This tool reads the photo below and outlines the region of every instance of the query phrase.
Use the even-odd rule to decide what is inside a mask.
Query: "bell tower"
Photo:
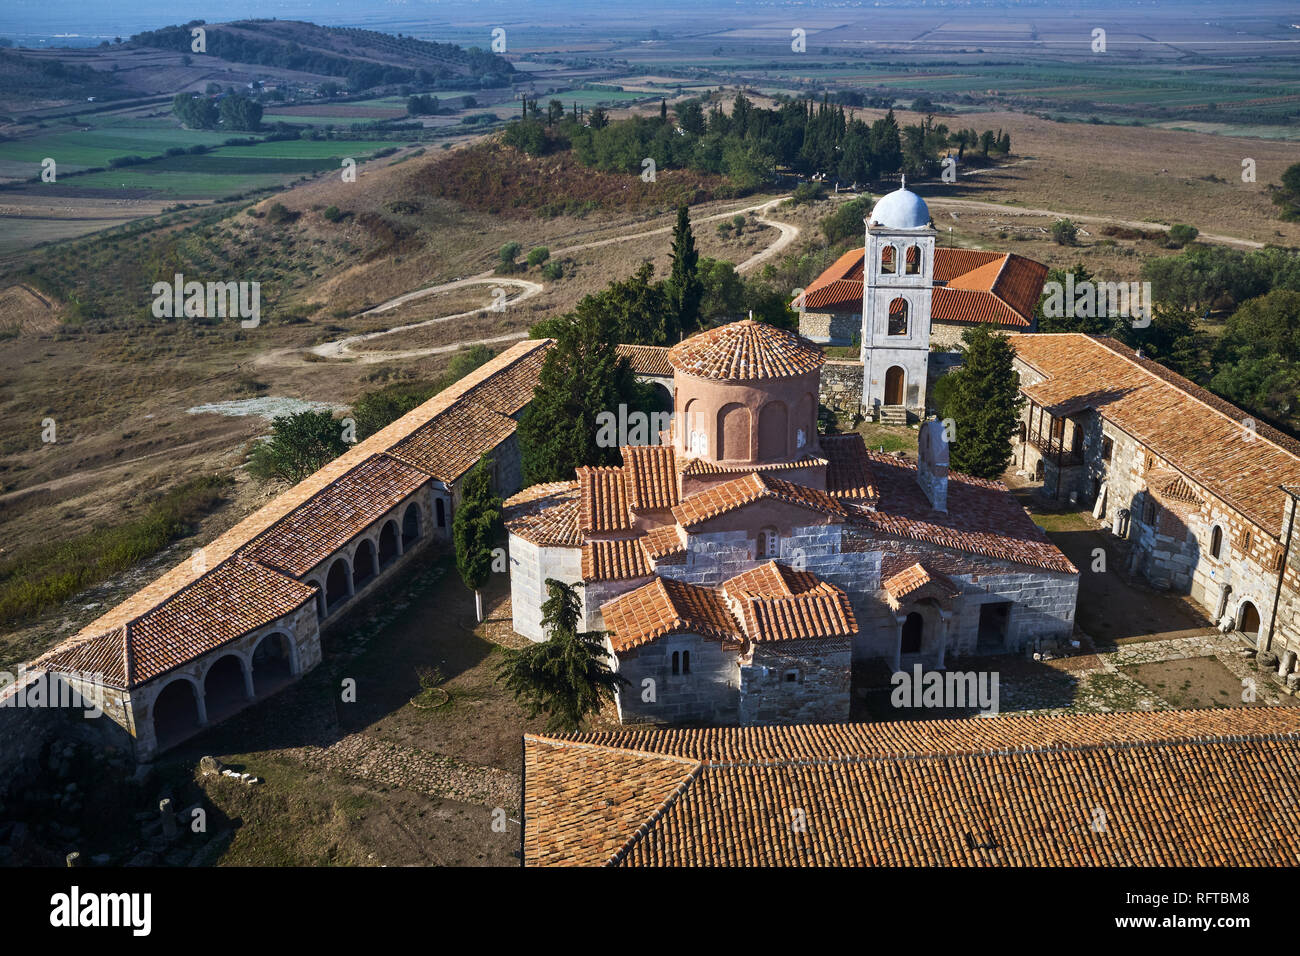
[[[864,367],[863,415],[893,422],[906,421],[908,416],[924,419],[931,319],[931,308],[936,232],[923,199],[906,189],[904,178],[903,187],[879,199],[866,221],[863,317],[860,354]]]

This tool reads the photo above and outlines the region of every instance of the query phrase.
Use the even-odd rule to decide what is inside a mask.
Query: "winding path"
[[[280,349],[263,353],[254,359],[255,365],[305,364],[313,360],[304,357],[307,353],[319,359],[347,359],[366,364],[452,352],[468,346],[497,344],[524,338],[527,332],[517,332],[475,340],[465,340],[446,345],[404,350],[356,350],[355,345],[384,336],[469,317],[491,310],[500,311],[546,291],[543,284],[529,280],[504,277],[486,271],[472,276],[407,292],[362,312],[361,316],[379,315],[425,297],[477,285],[487,285],[521,290],[512,298],[497,297],[493,303],[452,315],[442,316],[372,332],[353,335],[307,348]],[[693,220],[698,224],[728,219],[738,214],[753,212],[757,221],[778,230],[778,235],[769,245],[737,266],[737,272],[747,271],[777,255],[791,244],[801,232],[798,226],[770,218],[766,214],[789,197],[783,196],[758,204],[729,210]],[[666,226],[552,249],[553,257],[673,232],[674,225]]]

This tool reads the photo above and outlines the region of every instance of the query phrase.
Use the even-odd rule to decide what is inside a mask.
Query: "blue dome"
[[[892,229],[923,229],[928,227],[931,218],[926,204],[922,198],[903,187],[884,196],[877,202],[868,218],[870,224]]]

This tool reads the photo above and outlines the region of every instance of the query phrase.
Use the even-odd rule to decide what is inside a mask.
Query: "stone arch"
[[[903,405],[904,401],[906,382],[906,373],[903,367],[895,365],[886,370],[883,404],[891,406]]]
[[[353,592],[358,592],[377,576],[377,558],[374,543],[367,537],[363,537],[358,543],[354,551],[352,564],[353,572]]]
[[[417,503],[413,502],[406,509],[403,516],[402,533],[402,541],[404,551],[420,539],[422,532],[422,517]]]
[[[908,302],[904,297],[900,296],[893,299],[889,304],[887,324],[887,335],[901,337],[909,335],[909,327],[910,307]]]
[[[770,401],[762,407],[759,414],[758,457],[764,460],[784,458],[789,454],[789,413],[786,404],[780,401]]]
[[[895,271],[895,264],[897,260],[896,250],[892,245],[886,244],[882,244],[880,250],[879,273],[883,275],[892,275]]]
[[[738,403],[730,403],[719,410],[717,431],[719,448],[718,455],[719,460],[748,460],[750,456],[751,413],[747,407]]]
[[[1239,607],[1237,619],[1239,629],[1249,643],[1256,644],[1260,636],[1262,626],[1260,613],[1254,603],[1245,599]]]
[[[322,619],[327,615],[328,611],[326,603],[326,591],[324,586],[320,580],[314,579],[308,579],[303,583],[316,588],[316,607],[318,620]]]
[[[906,248],[905,265],[905,274],[919,274],[921,270],[921,260],[922,254],[920,248],[917,244],[911,244]]]
[[[290,636],[282,631],[274,631],[262,636],[254,647],[250,657],[255,697],[262,697],[278,689],[290,680],[298,670],[294,644]]]
[[[240,709],[248,701],[251,677],[246,660],[234,653],[226,653],[210,664],[204,678],[204,698],[209,721],[218,721]]]
[[[688,454],[700,456],[708,456],[708,443],[707,424],[698,399],[692,398],[686,404],[683,415],[682,427],[684,447]]]
[[[399,536],[396,522],[390,519],[384,523],[378,538],[378,559],[381,570],[385,569],[395,562],[400,555]]]
[[[346,557],[339,557],[331,565],[326,578],[325,600],[326,614],[332,614],[342,604],[346,602],[352,595],[352,578],[351,569]]]
[[[158,750],[165,750],[198,731],[202,725],[199,706],[199,688],[191,678],[182,676],[174,679],[165,685],[154,700],[152,711],[153,727]]]

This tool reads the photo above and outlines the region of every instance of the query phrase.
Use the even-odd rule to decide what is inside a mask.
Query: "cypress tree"
[[[462,498],[453,520],[453,536],[457,568],[464,584],[475,593],[476,617],[480,623],[483,619],[481,588],[486,585],[492,571],[493,545],[501,528],[502,500],[492,491],[487,458],[482,456],[462,481]]]
[[[1017,430],[1020,411],[1024,401],[1018,390],[1019,379],[1013,365],[1014,350],[1006,336],[994,333],[991,326],[985,324],[965,330],[962,334],[962,366],[950,373],[954,381],[945,391],[944,413],[953,423],[953,437],[949,448],[952,469],[986,479],[1000,477],[1012,456],[1011,437]]]
[[[670,305],[674,314],[676,330],[682,334],[688,334],[699,328],[700,306],[703,295],[703,287],[698,268],[699,255],[695,245],[687,205],[678,206],[677,217],[672,245],[672,267],[666,285]]]

